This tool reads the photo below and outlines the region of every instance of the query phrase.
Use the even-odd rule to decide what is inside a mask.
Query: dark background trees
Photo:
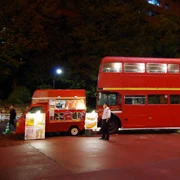
[[[99,0],[94,1],[90,0],[71,0],[67,1],[59,0],[29,0],[25,1],[21,0],[4,0],[0,2],[0,80],[1,86],[0,95],[0,99],[6,99],[17,87],[22,86],[29,89],[31,93],[38,88],[52,88],[52,83],[55,75],[53,71],[56,66],[60,66],[64,72],[60,77],[56,77],[56,88],[85,88],[87,92],[88,103],[94,102],[99,64],[102,57],[107,56],[139,56],[162,57],[180,57],[179,49],[180,23],[179,17],[163,12],[160,15],[149,20],[147,13],[150,7],[144,0],[121,1]]]

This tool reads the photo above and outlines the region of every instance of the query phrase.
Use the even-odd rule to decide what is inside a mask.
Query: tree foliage
[[[14,89],[9,96],[7,100],[8,103],[13,104],[22,104],[31,102],[31,94],[30,90],[25,87],[18,87]]]
[[[56,78],[57,88],[85,88],[89,97],[94,97],[95,93],[99,66],[101,58],[105,56],[138,56],[161,57],[179,57],[180,37],[180,18],[164,12],[156,17],[151,17],[152,20],[148,20],[147,13],[150,7],[144,0],[133,0],[129,1],[117,0],[98,0],[94,1],[90,0],[71,0],[67,1],[61,0],[49,0],[45,1],[39,0],[2,0],[0,3],[0,64],[0,83],[10,81],[11,85],[5,84],[4,91],[16,85],[25,85],[32,91],[40,87],[52,87],[52,80]],[[52,69],[58,65],[63,69],[63,73],[60,77],[55,77]],[[1,89],[1,98],[3,93]]]
[[[47,41],[46,35],[43,30],[43,17],[39,15],[36,11],[35,6],[36,8],[36,3],[30,3],[30,1],[15,0],[10,0],[6,1],[1,1],[1,8],[0,19],[1,19],[0,24],[0,62],[1,64],[0,69],[1,83],[10,79],[13,79],[13,84],[11,87],[15,88],[17,81],[21,75],[19,71],[21,67],[24,63],[27,63],[30,58],[31,53],[38,52],[47,47]]]

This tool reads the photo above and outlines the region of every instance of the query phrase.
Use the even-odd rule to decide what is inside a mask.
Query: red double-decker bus
[[[105,101],[109,103],[109,106],[114,115],[110,124],[109,127],[111,133],[117,132],[119,128],[124,129],[156,129],[154,128],[163,129],[179,129],[180,127],[180,58],[155,58],[133,57],[104,57],[101,62],[99,70],[97,89],[97,93],[96,112],[98,112],[98,122],[100,123],[102,112],[103,111],[102,106]]]

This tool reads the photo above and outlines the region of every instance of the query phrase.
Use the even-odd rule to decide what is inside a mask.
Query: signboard
[[[86,113],[85,124],[85,129],[96,129],[97,127],[97,122],[98,114],[94,112],[90,113]]]
[[[85,101],[84,99],[50,99],[49,102],[49,115],[50,123],[54,123],[55,122],[67,120],[67,121],[72,120],[76,121],[82,120],[84,121],[86,113],[85,108],[86,110]]]
[[[25,127],[25,140],[34,139],[45,139],[45,113],[28,113],[30,114],[26,114]]]

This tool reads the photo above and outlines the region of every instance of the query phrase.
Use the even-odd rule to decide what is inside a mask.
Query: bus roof
[[[144,63],[148,62],[151,63],[149,62],[159,63],[157,62],[162,63],[170,63],[168,62],[175,63],[180,63],[180,58],[163,58],[147,57],[126,57],[110,56],[106,56],[108,57],[104,57],[102,60],[102,63],[107,62],[144,62]]]

